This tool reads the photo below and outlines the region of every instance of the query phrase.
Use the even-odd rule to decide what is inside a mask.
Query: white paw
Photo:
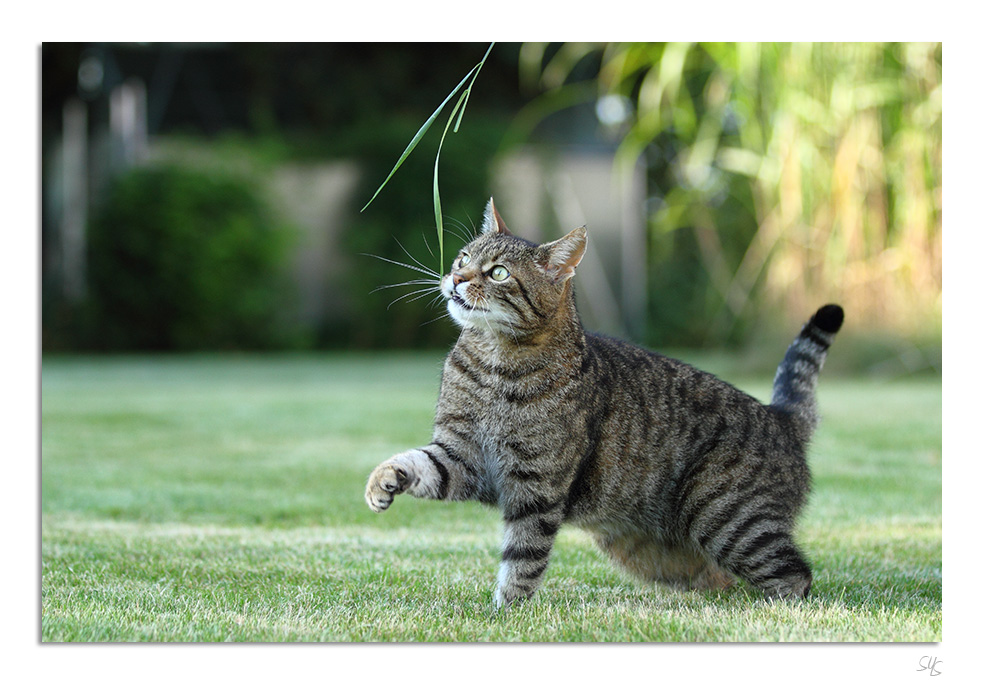
[[[500,610],[508,606],[509,604],[506,599],[505,595],[501,587],[498,586],[494,593],[494,605],[496,609]]]
[[[370,508],[376,512],[381,512],[387,509],[393,501],[395,495],[399,494],[405,490],[409,481],[408,475],[402,467],[387,462],[377,467],[370,476],[365,493],[365,499]]]
[[[528,598],[528,594],[516,588],[509,588],[502,585],[498,585],[495,591],[493,600],[496,610],[505,610],[518,603],[523,600]]]

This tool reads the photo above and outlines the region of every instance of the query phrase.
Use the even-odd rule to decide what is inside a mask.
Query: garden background
[[[360,212],[418,128],[483,55],[489,44],[47,44],[41,47],[41,347],[41,639],[45,641],[352,641],[941,641],[942,69],[942,44],[495,44],[475,82],[461,126],[441,147],[440,179],[446,262],[473,228],[490,194],[515,234],[542,241],[587,223],[592,249],[578,273],[579,303],[589,326],[683,357],[765,399],[776,363],[802,321],[825,301],[841,302],[848,316],[820,383],[824,426],[814,447],[815,493],[801,533],[819,568],[813,605],[774,608],[741,591],[722,600],[642,588],[617,575],[575,532],[562,539],[542,595],[523,614],[505,619],[486,615],[499,536],[494,511],[405,501],[381,518],[364,509],[361,487],[373,463],[427,438],[441,359],[456,334],[439,307],[384,286],[414,277],[390,259],[439,269],[431,186],[440,132],[432,130],[369,207]]]

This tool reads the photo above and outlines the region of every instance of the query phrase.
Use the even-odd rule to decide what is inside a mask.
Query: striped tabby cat
[[[769,407],[706,372],[626,343],[584,332],[577,315],[571,278],[586,249],[585,228],[540,246],[511,235],[490,199],[480,235],[464,248],[440,283],[451,315],[463,330],[445,362],[431,443],[396,455],[379,465],[370,476],[364,496],[372,511],[385,511],[400,492],[431,499],[476,500],[501,508],[505,530],[494,603],[501,607],[532,595],[540,584],[560,525],[568,522],[587,530],[615,562],[637,577],[683,588],[718,589],[729,586],[737,575],[773,598],[804,598],[812,582],[811,570],[791,537],[795,519],[807,496],[810,478],[805,452],[818,420],[814,394],[818,373],[844,314],[838,305],[823,306],[796,337],[777,371]]]

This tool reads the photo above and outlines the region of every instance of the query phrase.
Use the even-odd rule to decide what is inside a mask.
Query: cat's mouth
[[[468,311],[487,311],[482,308],[475,306],[469,303],[457,293],[453,292],[450,298],[451,302]]]

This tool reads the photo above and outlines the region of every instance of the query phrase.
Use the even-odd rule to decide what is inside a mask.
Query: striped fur
[[[604,552],[634,576],[683,588],[722,589],[739,577],[773,597],[805,597],[811,585],[811,570],[792,538],[793,525],[810,489],[805,449],[818,421],[814,394],[818,373],[844,315],[837,305],[822,306],[794,340],[777,371],[772,402],[767,406],[719,379],[683,363],[623,342],[584,332],[577,316],[571,278],[585,250],[586,232],[579,228],[556,242],[538,246],[511,235],[490,201],[481,235],[465,248],[441,283],[451,315],[463,329],[445,361],[431,444],[396,455],[376,468],[367,483],[366,501],[375,512],[388,508],[397,494],[447,500],[477,500],[502,510],[504,533],[495,601],[501,607],[535,594],[546,569],[559,526],[569,522],[591,532]]]

